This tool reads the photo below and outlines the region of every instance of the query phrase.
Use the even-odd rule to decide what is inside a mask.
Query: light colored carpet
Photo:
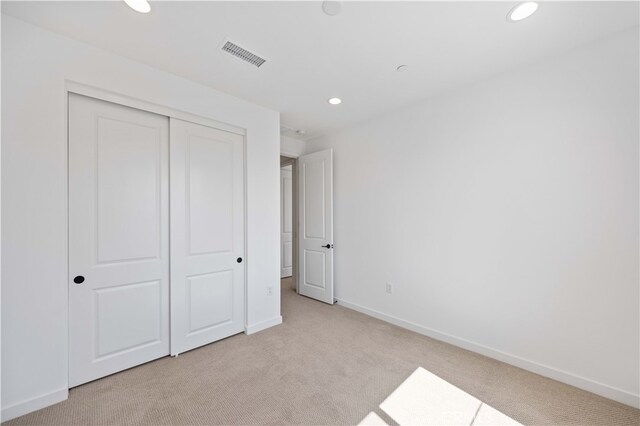
[[[250,336],[241,334],[172,358],[164,358],[71,390],[67,401],[10,421],[9,425],[29,424],[70,425],[114,424],[174,425],[201,424],[357,424],[386,398],[418,367],[424,368],[523,424],[636,425],[640,424],[640,411],[560,383],[391,325],[337,305],[331,306],[296,295],[291,288],[290,280],[283,280],[282,325]]]

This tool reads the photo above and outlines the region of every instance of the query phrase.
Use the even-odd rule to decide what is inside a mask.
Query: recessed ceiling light
[[[324,13],[330,16],[335,16],[339,14],[341,10],[342,6],[342,1],[338,0],[326,0],[322,2],[322,9]]]
[[[401,72],[403,72],[407,70],[408,68],[408,66],[406,65],[399,65],[396,69],[396,71]]]
[[[141,13],[148,13],[151,9],[149,2],[146,0],[125,0],[126,4],[134,10]]]
[[[539,6],[537,2],[530,1],[528,2],[524,2],[517,5],[511,9],[507,16],[507,21],[514,22],[523,20],[535,13]]]
[[[335,98],[331,98],[327,101],[332,105],[337,105],[343,102],[342,101],[340,98],[334,97]]]

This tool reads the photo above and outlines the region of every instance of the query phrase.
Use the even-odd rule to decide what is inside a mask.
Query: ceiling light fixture
[[[342,103],[342,100],[340,98],[334,97],[335,98],[330,98],[328,101],[329,104],[334,105],[338,105]]]
[[[149,2],[146,0],[125,0],[126,4],[134,10],[141,13],[148,13],[151,9]]]
[[[340,0],[326,0],[322,2],[322,9],[325,14],[329,16],[335,16],[339,14],[341,10],[342,6],[342,1]]]
[[[515,22],[523,20],[529,17],[534,13],[535,13],[539,6],[537,2],[532,1],[528,1],[519,4],[512,8],[507,15],[507,21],[511,22]]]

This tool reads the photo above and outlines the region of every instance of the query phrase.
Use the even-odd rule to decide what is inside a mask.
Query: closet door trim
[[[139,99],[69,80],[65,80],[66,92],[70,93],[74,93],[113,103],[122,105],[161,115],[186,121],[245,136],[247,131],[244,128],[187,112],[181,111],[173,108]]]

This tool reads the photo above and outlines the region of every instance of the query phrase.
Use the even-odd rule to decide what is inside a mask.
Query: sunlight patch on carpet
[[[374,412],[370,412],[359,424],[361,426],[388,426],[386,422],[379,416]]]
[[[423,368],[419,367],[379,405],[380,409],[401,426],[418,425],[515,425],[521,425],[511,418]],[[362,421],[360,425],[383,425],[388,424],[374,412],[370,412]]]

